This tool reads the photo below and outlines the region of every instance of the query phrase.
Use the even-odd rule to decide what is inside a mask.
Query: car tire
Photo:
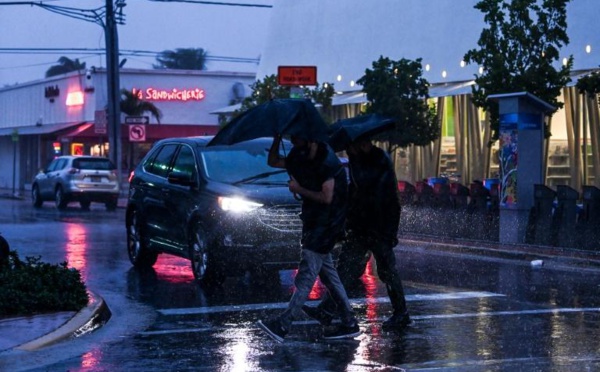
[[[91,202],[89,201],[80,201],[80,205],[81,209],[86,210],[90,210],[90,208]]]
[[[68,201],[64,192],[61,186],[58,186],[55,191],[55,204],[57,209],[62,210],[66,209],[67,205],[68,205]]]
[[[201,224],[197,223],[192,230],[189,249],[189,257],[191,262],[191,266],[194,277],[200,284],[210,287],[222,285],[226,277],[225,272],[220,266],[212,262],[212,256],[209,249],[210,245],[210,240],[209,236],[204,228]]]
[[[136,268],[148,268],[153,266],[156,262],[158,257],[158,253],[150,250],[147,248],[145,240],[143,236],[142,225],[140,219],[139,212],[134,210],[130,215],[127,227],[127,248],[130,261]]]
[[[39,208],[43,205],[43,201],[40,193],[38,185],[34,185],[32,189],[32,203],[35,208]]]

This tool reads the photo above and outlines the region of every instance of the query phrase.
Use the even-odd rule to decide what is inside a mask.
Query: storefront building
[[[0,89],[0,177],[0,189],[12,189],[21,194],[27,190],[36,173],[48,164],[56,155],[82,154],[108,157],[109,145],[106,117],[106,110],[108,99],[106,69],[93,67],[89,69]],[[255,75],[250,73],[174,70],[154,70],[120,69],[120,87],[135,92],[142,99],[155,105],[163,113],[159,123],[149,112],[135,117],[121,116],[122,170],[127,173],[158,139],[180,136],[211,135],[218,131],[218,116],[210,113],[216,109],[240,101],[250,93],[249,86],[255,81]]]

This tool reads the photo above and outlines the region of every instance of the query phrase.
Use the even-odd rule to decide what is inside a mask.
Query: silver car
[[[35,177],[32,184],[32,198],[33,206],[37,208],[41,207],[44,201],[54,201],[57,208],[61,210],[66,208],[69,202],[79,202],[82,209],[89,209],[91,202],[97,202],[104,203],[107,210],[114,210],[117,206],[120,189],[114,164],[107,158],[91,156],[58,156],[50,164]]]

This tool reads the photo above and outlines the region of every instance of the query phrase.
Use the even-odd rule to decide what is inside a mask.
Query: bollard
[[[572,247],[576,246],[576,233],[575,235],[577,219],[577,201],[579,198],[579,193],[574,189],[565,185],[558,185],[556,190],[557,206],[553,216],[552,225],[553,240],[556,245],[563,247]]]

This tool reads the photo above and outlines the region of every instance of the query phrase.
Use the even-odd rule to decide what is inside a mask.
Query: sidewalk
[[[0,320],[0,353],[11,350],[33,351],[69,338],[79,337],[100,327],[110,319],[111,313],[103,298],[91,292],[88,306],[77,312],[63,312]]]

